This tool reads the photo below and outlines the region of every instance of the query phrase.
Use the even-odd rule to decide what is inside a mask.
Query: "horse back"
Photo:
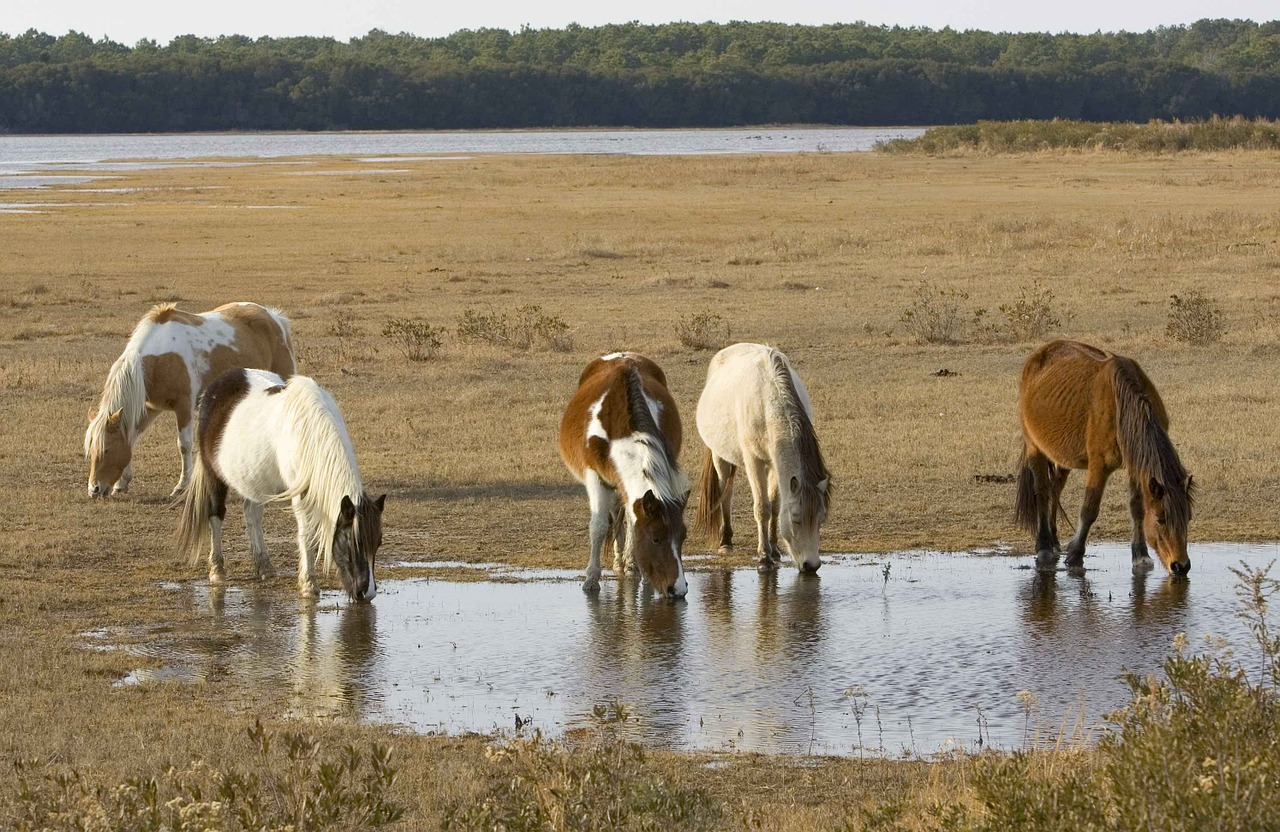
[[[623,353],[592,360],[580,376],[578,388],[572,396],[561,421],[559,448],[563,460],[577,478],[582,479],[588,470],[594,471],[607,482],[615,483],[619,480],[608,451],[612,442],[629,436],[641,429],[632,410],[627,374],[633,369],[638,373],[645,402],[673,457],[677,456],[682,443],[682,427],[676,405],[666,386],[665,374],[655,362],[636,353]]]

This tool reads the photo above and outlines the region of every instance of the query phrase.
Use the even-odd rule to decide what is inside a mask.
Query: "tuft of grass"
[[[1167,336],[1177,341],[1194,345],[1205,345],[1219,342],[1227,331],[1227,324],[1218,304],[1198,290],[1193,290],[1183,295],[1171,295],[1166,332]]]
[[[679,319],[675,327],[678,340],[685,347],[696,350],[719,350],[728,344],[732,333],[728,323],[720,314],[710,313],[696,313]]]
[[[536,305],[525,305],[515,310],[513,318],[491,309],[483,312],[468,308],[459,317],[455,330],[456,338],[465,343],[482,343],[505,346],[526,352],[538,343],[553,351],[567,352],[573,349],[573,339],[569,325],[561,317],[544,313],[541,307]]]
[[[586,739],[548,741],[537,730],[531,737],[518,737],[490,747],[486,756],[490,765],[489,786],[481,800],[446,808],[442,828],[467,832],[613,829],[620,830],[702,830],[719,819],[719,807],[704,791],[668,779],[650,763],[642,745],[621,738],[616,728],[628,719],[626,707],[617,702],[594,707],[595,729]]]
[[[444,328],[434,327],[421,318],[395,318],[389,320],[384,327],[382,333],[405,357],[412,361],[423,362],[435,357],[443,345]]]
[[[182,767],[166,766],[158,774],[139,776],[115,785],[93,784],[75,768],[21,761],[14,764],[16,803],[12,828],[72,832],[91,829],[189,832],[285,829],[313,832],[378,828],[399,821],[405,810],[389,796],[397,775],[387,748],[374,743],[366,752],[349,745],[335,753],[325,754],[317,740],[299,733],[270,734],[257,721],[248,731],[257,752],[256,758],[243,768],[217,769],[198,759]]]

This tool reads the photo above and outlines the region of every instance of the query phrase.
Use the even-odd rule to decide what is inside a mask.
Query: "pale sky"
[[[345,40],[377,28],[394,33],[403,31],[422,36],[439,36],[464,28],[498,27],[513,30],[525,24],[538,28],[559,28],[574,22],[587,26],[636,20],[646,23],[746,20],[812,24],[863,21],[874,24],[985,29],[995,31],[1142,31],[1158,26],[1190,23],[1205,17],[1251,19],[1259,22],[1280,18],[1280,7],[1272,0],[1159,0],[1076,0],[1066,3],[1031,0],[866,0],[840,3],[833,0],[745,0],[655,0],[603,3],[598,0],[544,0],[535,3],[512,0],[463,0],[449,3],[427,0],[315,0],[288,2],[269,0],[0,0],[0,32],[16,35],[31,28],[58,35],[74,29],[97,39],[104,36],[129,45],[144,37],[164,42],[181,33],[208,36],[239,34],[250,36],[325,35]]]

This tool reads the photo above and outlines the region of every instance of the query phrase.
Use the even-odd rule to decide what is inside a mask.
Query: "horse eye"
[[[1159,517],[1159,515],[1156,519],[1158,525],[1163,526],[1166,524],[1166,519],[1163,517]]]
[[[661,537],[656,535],[652,537],[652,543],[655,545],[659,545],[661,542]]]

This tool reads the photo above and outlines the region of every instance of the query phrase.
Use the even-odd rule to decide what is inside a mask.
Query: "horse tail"
[[[723,497],[723,487],[714,464],[714,456],[709,448],[704,453],[703,465],[699,480],[700,501],[696,511],[694,528],[713,542],[715,542],[720,531],[718,520],[720,516],[718,512],[722,505]]]
[[[1015,507],[1015,519],[1018,526],[1034,533],[1038,527],[1038,503],[1034,476],[1026,448],[1025,443],[1019,459],[1019,467]]]
[[[214,500],[214,480],[217,476],[206,473],[206,467],[197,451],[190,480],[181,495],[174,500],[182,505],[177,532],[177,551],[181,554],[186,554],[192,567],[198,562],[203,544],[209,540]]]

